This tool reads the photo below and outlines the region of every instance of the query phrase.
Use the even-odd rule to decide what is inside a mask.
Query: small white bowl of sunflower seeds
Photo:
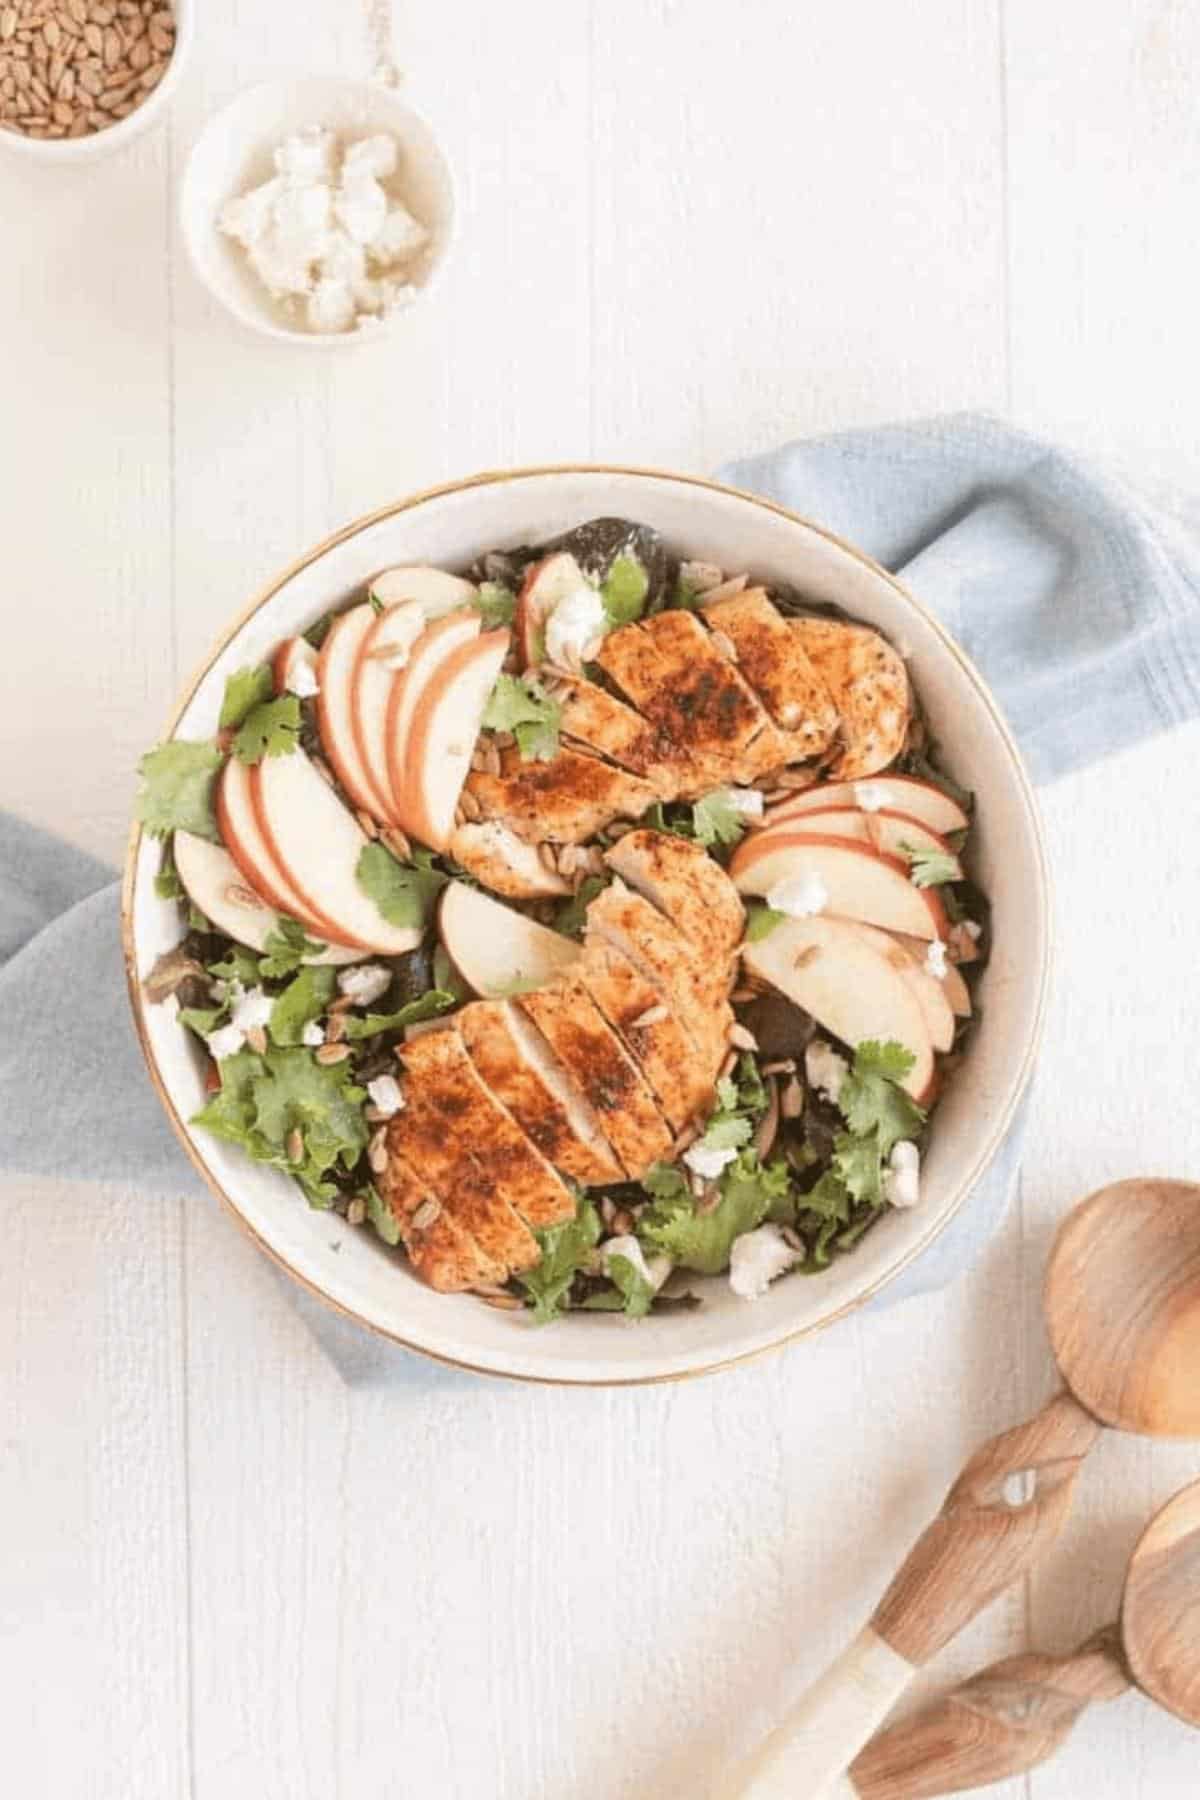
[[[116,151],[161,118],[180,77],[192,37],[195,0],[0,0],[0,147],[46,162],[67,163],[86,161]]]

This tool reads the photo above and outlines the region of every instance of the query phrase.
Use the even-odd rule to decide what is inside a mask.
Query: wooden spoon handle
[[[1104,1629],[1068,1657],[1021,1655],[1000,1662],[979,1673],[914,1716],[878,1734],[851,1766],[845,1794],[861,1800],[928,1800],[1001,1781],[1034,1768],[1059,1749],[1090,1702],[1115,1699],[1131,1685],[1121,1652],[1119,1630],[1115,1625]]]
[[[1064,1389],[1030,1421],[989,1441],[972,1457],[949,1493],[939,1515],[916,1544],[876,1610],[871,1625],[881,1638],[913,1665],[923,1665],[1029,1566],[1055,1540],[1068,1515],[1079,1470],[1103,1427]]]

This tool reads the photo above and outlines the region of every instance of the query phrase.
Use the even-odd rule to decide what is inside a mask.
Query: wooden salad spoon
[[[874,1737],[834,1792],[840,1800],[924,1800],[998,1782],[1038,1766],[1059,1749],[1088,1703],[1116,1698],[1132,1684],[1193,1727],[1200,1727],[1200,1482],[1184,1490],[1156,1515],[1134,1550],[1127,1573],[1120,1620],[1065,1657],[1025,1655],[1007,1659],[978,1674],[914,1716]]]
[[[1080,1468],[1104,1426],[1152,1436],[1200,1437],[1200,1185],[1147,1177],[1119,1182],[1097,1192],[1071,1212],[1058,1233],[1048,1266],[1044,1302],[1051,1343],[1065,1385],[1032,1420],[989,1441],[969,1460],[935,1520],[914,1547],[866,1627],[724,1790],[726,1800],[818,1800],[849,1766],[917,1672],[1048,1547],[1066,1521]]]

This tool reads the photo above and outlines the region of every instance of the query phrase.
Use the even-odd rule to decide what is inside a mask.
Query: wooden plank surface
[[[226,322],[193,281],[170,220],[186,145],[214,106],[254,79],[290,69],[366,66],[359,13],[321,0],[304,13],[211,0],[170,129],[83,175],[44,175],[0,155],[0,209],[22,222],[21,253],[0,285],[0,337],[21,369],[0,418],[7,565],[0,801],[116,859],[138,751],[153,737],[178,676],[263,578],[331,527],[409,488],[486,465],[593,454],[699,469],[792,434],[970,405],[991,407],[1168,479],[1200,475],[1181,374],[1190,340],[1195,15],[1184,4],[1133,0],[1054,14],[1027,1],[938,0],[921,10],[760,0],[723,19],[671,0],[570,0],[551,14],[534,0],[457,19],[407,0],[396,28],[412,96],[438,123],[459,173],[463,239],[438,300],[391,343],[326,358],[261,345]],[[672,1800],[707,1788],[859,1623],[972,1445],[1045,1397],[1050,1375],[1036,1307],[1052,1225],[1072,1199],[1118,1173],[1200,1167],[1200,1131],[1180,1026],[1200,1008],[1200,974],[1187,945],[1200,891],[1186,826],[1199,730],[1115,758],[1047,795],[1062,950],[1018,1213],[972,1274],[947,1293],[862,1319],[756,1369],[643,1394],[529,1392],[421,1368],[391,1390],[347,1390],[264,1265],[215,1209],[129,1193],[7,1184],[0,1296],[0,1709],[8,1755],[30,1798],[241,1800]],[[1112,1610],[1121,1562],[1149,1511],[1195,1468],[1187,1452],[1112,1440],[1085,1481],[1076,1521],[1042,1574],[977,1624],[924,1685],[1035,1641],[1061,1649]],[[995,1790],[1002,1800],[1170,1800],[1194,1793],[1195,1743],[1134,1697],[1089,1720],[1058,1765]]]

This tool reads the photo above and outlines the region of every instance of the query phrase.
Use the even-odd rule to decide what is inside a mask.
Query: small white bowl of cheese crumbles
[[[401,320],[439,272],[451,243],[455,208],[450,167],[427,122],[390,87],[334,77],[311,77],[262,85],[244,93],[209,121],[191,151],[181,190],[181,226],[195,269],[211,293],[242,323],[274,339],[319,347],[371,340]]]

